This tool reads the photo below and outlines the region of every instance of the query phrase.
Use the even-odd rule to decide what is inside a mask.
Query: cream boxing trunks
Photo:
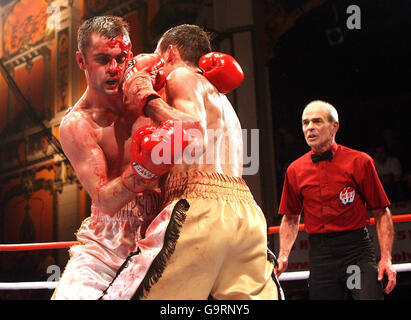
[[[257,299],[274,300],[283,298],[282,290],[275,276],[273,263],[267,260],[267,227],[265,218],[243,179],[231,177],[222,174],[194,171],[168,176],[164,184],[164,207],[148,227],[144,238],[139,240],[137,251],[129,255],[101,299],[173,299],[207,299],[210,295],[215,299]]]

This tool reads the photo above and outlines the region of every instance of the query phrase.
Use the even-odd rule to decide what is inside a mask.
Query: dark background
[[[411,1],[330,1],[299,19],[294,27],[281,37],[276,46],[274,56],[269,63],[270,84],[274,127],[277,131],[284,128],[292,132],[300,142],[304,142],[301,130],[301,116],[304,105],[313,100],[318,99],[328,101],[338,109],[340,120],[340,127],[337,137],[337,142],[353,148],[371,152],[370,148],[380,143],[384,129],[391,129],[395,140],[402,146],[395,151],[405,167],[409,168],[408,154],[409,138],[409,107],[411,99],[409,75],[411,63],[411,19]],[[346,26],[346,20],[350,15],[346,13],[346,8],[353,3],[361,8],[361,30],[349,30]],[[276,154],[281,154],[281,141],[277,135]],[[290,6],[295,5],[300,1],[290,1]]]

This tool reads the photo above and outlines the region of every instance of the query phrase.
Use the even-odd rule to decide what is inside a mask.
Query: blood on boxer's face
[[[93,33],[91,36],[91,42],[86,52],[85,57],[86,62],[85,69],[88,80],[89,86],[99,91],[109,95],[115,95],[119,94],[119,82],[126,68],[127,61],[132,58],[131,47],[131,43],[128,36],[120,36],[110,39],[97,33]]]
[[[119,47],[122,51],[127,52],[129,52],[131,49],[131,44],[130,40],[128,36],[124,35],[125,36],[118,36],[107,41],[107,45],[111,48],[114,48]]]

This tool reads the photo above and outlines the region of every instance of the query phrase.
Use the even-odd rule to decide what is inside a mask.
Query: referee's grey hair
[[[306,105],[305,108],[306,108],[311,105],[315,104],[319,104],[323,106],[328,109],[329,116],[328,118],[329,122],[339,122],[339,117],[336,108],[329,103],[321,100],[314,100]]]

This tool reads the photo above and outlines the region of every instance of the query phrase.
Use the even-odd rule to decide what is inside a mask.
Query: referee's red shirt
[[[296,160],[288,167],[285,178],[279,210],[279,214],[292,215],[304,214],[305,232],[310,233],[318,233],[335,232],[358,229],[370,223],[367,209],[381,209],[391,205],[378,177],[373,159],[365,153],[351,149],[335,143],[332,147],[334,156],[332,161],[324,160],[314,164],[311,159],[312,150]]]

